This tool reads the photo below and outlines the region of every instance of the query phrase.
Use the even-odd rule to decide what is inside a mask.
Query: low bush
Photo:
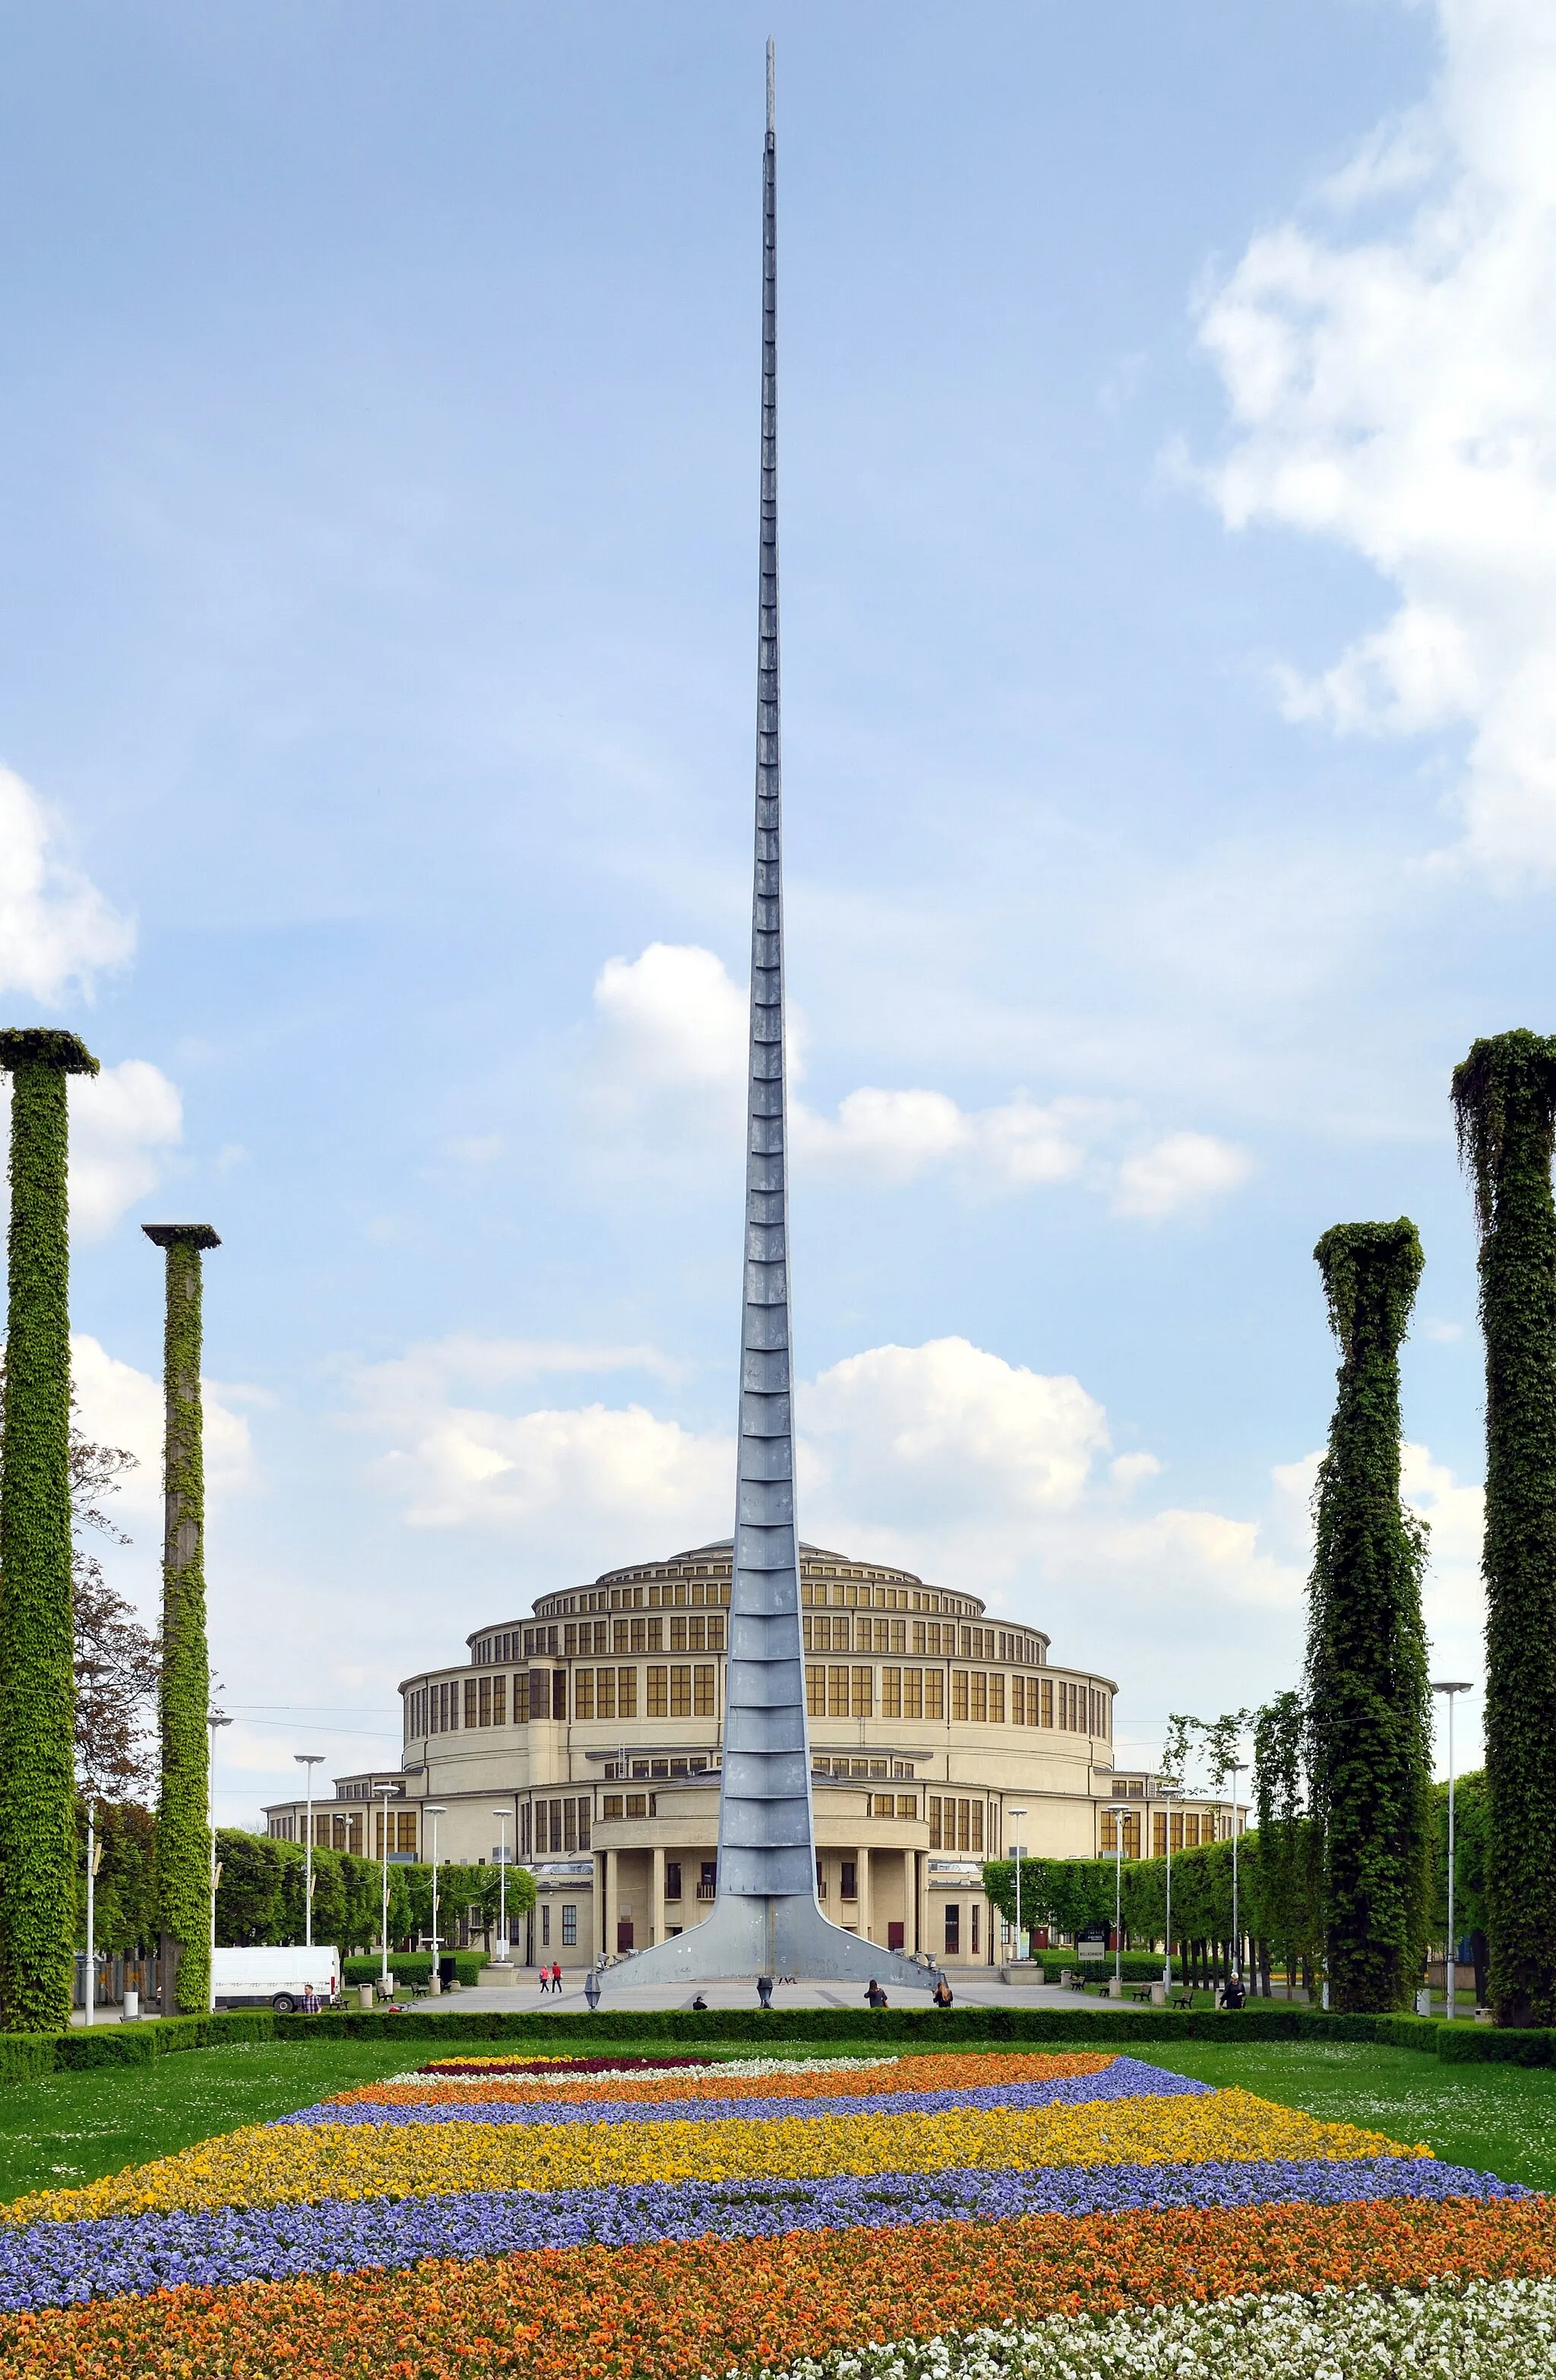
[[[1556,2063],[1556,2031],[1541,2028],[1524,2029],[1489,2026],[1441,2024],[1434,2029],[1438,2032],[1437,2054],[1445,2063],[1507,2063],[1528,2067],[1544,2067]]]
[[[0,2082],[19,2080],[58,2070],[80,2070],[116,2065],[140,2065],[175,2052],[274,2038],[274,2019],[266,2010],[74,2028],[60,2034],[0,2034]]]

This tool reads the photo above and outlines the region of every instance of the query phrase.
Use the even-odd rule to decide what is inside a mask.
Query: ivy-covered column
[[[206,1224],[146,1224],[145,1234],[165,1252],[164,1392],[165,1397],[164,1583],[162,1619],[163,1660],[159,1703],[161,1772],[157,1833],[157,1890],[164,2012],[202,2013],[210,2004],[209,1664],[204,1569],[203,1438],[201,1379],[202,1336],[202,1252],[221,1245],[215,1231]]]
[[[1473,1180],[1480,1237],[1480,1306],[1486,1354],[1487,1466],[1483,1572],[1487,1594],[1485,1724],[1489,1827],[1489,1995],[1498,2023],[1521,2026],[1556,2023],[1556,1205],[1552,1201],[1551,1165],[1556,1122],[1556,1039],[1519,1029],[1477,1042],[1453,1079],[1461,1154]]]
[[[7,1342],[4,1431],[0,1448],[0,2023],[8,2031],[62,2031],[69,2024],[76,1916],[76,1840],[69,1427],[67,1074],[96,1074],[97,1062],[76,1036],[57,1030],[31,1028],[0,1032],[0,1062],[12,1082]]]
[[[1311,1784],[1322,1850],[1323,1902],[1331,2008],[1343,2012],[1384,2012],[1409,2007],[1426,1949],[1430,1844],[1429,1687],[1420,1588],[1427,1545],[1424,1525],[1401,1503],[1401,1412],[1398,1354],[1424,1262],[1415,1225],[1400,1220],[1341,1225],[1325,1233],[1315,1249],[1341,1354],[1337,1401],[1318,1484],[1307,1658]]]

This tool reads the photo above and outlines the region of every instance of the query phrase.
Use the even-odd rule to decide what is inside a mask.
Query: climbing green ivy
[[[1474,1185],[1480,1236],[1479,1270],[1487,1388],[1487,1475],[1483,1571],[1487,1593],[1485,1722],[1489,1835],[1489,1993],[1498,2022],[1512,2025],[1556,2023],[1556,1791],[1551,1764],[1556,1734],[1556,1208],[1551,1196],[1551,1161],[1556,1125],[1556,1038],[1519,1029],[1477,1042],[1453,1079],[1461,1153]]]
[[[1423,1969],[1428,1919],[1430,1837],[1430,1713],[1421,1585],[1426,1555],[1425,1526],[1401,1502],[1401,1417],[1398,1354],[1424,1262],[1415,1225],[1400,1220],[1336,1226],[1315,1248],[1341,1353],[1336,1405],[1317,1486],[1307,1663],[1310,1779],[1321,1845],[1323,1908],[1331,2009],[1349,2014],[1407,2008]]]
[[[159,1701],[161,1778],[157,1819],[157,1894],[164,1959],[176,1952],[176,2005],[182,2013],[202,2012],[209,2005],[211,1899],[208,1717],[211,1698],[204,1572],[204,1491],[201,1375],[202,1331],[201,1249],[220,1244],[209,1226],[147,1225],[146,1234],[165,1250],[164,1390],[165,1396],[163,1659]]]
[[[62,2031],[70,2022],[76,1882],[69,1407],[67,1146],[67,1074],[97,1072],[97,1062],[73,1034],[33,1028],[0,1032],[0,1064],[12,1077],[6,1383],[0,1461],[0,2025],[10,2031]]]

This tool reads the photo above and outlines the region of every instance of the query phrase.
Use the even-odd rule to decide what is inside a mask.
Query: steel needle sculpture
[[[787,1210],[784,957],[782,907],[780,698],[776,450],[776,242],[773,48],[770,42],[763,177],[763,330],[756,805],[744,1286],[737,1477],[716,1896],[711,1918],[632,1959],[619,1978],[633,1985],[767,1973],[865,1979],[927,1990],[933,1971],[830,1924],[818,1906],[795,1504]]]

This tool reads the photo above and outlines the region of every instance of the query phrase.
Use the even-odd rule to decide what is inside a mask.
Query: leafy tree
[[[1551,1745],[1556,1740],[1556,1208],[1551,1192],[1551,1158],[1556,1128],[1556,1039],[1520,1030],[1477,1041],[1453,1078],[1460,1150],[1474,1184],[1479,1235],[1480,1309],[1486,1352],[1487,1472],[1483,1572],[1487,1592],[1486,1772],[1489,1811],[1489,1997],[1499,2024],[1525,2026],[1556,2022],[1556,1794],[1551,1773]]]
[[[156,1940],[154,1818],[150,1809],[138,1803],[92,1801],[92,1820],[100,1858],[94,1895],[94,1942],[97,1952],[110,1955],[147,1950]],[[79,1862],[75,1943],[85,1948],[85,1861]],[[82,1839],[85,1833],[86,1802],[83,1796],[78,1807],[78,1823]]]
[[[1426,1942],[1429,1849],[1430,1713],[1421,1582],[1426,1558],[1425,1526],[1400,1500],[1401,1426],[1398,1354],[1423,1266],[1414,1223],[1340,1224],[1324,1234],[1315,1251],[1341,1355],[1336,1406],[1317,1482],[1307,1661],[1310,1779],[1321,1843],[1323,1902],[1331,2007],[1342,2012],[1382,2012],[1408,2006],[1422,1969]]]
[[[1254,1900],[1250,1921],[1257,1935],[1284,1967],[1290,1983],[1299,1968],[1309,1973],[1322,1938],[1321,1894],[1317,1833],[1307,1811],[1306,1787],[1307,1714],[1300,1696],[1288,1690],[1255,1714],[1254,1778],[1258,1827],[1251,1862]]]

